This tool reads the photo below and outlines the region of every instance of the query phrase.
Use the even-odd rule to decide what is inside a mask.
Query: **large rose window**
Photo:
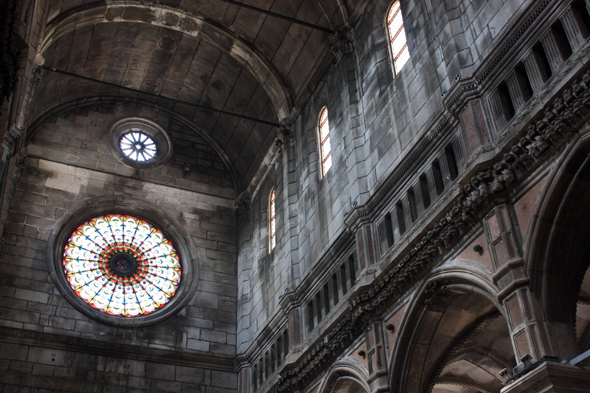
[[[68,282],[77,295],[92,307],[111,315],[129,317],[141,316],[154,312],[167,304],[176,293],[181,279],[181,266],[179,257],[173,245],[160,230],[143,220],[127,215],[107,215],[94,218],[78,227],[71,235],[66,244],[63,255],[63,267]]]

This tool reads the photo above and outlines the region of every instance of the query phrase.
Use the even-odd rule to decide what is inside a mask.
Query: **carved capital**
[[[234,207],[234,211],[239,223],[241,223],[248,219],[250,214],[251,196],[246,190],[240,194],[236,200]]]
[[[351,30],[347,28],[339,29],[335,34],[330,37],[329,43],[329,47],[330,51],[334,57],[333,61],[336,65],[341,61],[342,57],[346,54],[352,53],[354,50],[353,39],[353,35]]]
[[[288,147],[294,146],[295,142],[295,139],[293,129],[294,124],[290,121],[286,121],[281,123],[280,131],[283,143]]]
[[[26,165],[26,161],[28,156],[28,152],[26,148],[22,149],[19,153],[18,152],[15,158],[15,176],[16,182],[18,182],[24,173]]]

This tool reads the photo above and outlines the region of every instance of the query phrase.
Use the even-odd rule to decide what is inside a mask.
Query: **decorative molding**
[[[478,85],[482,85],[488,78],[501,64],[509,53],[528,30],[554,0],[543,0],[533,10],[523,22],[517,27],[515,32],[511,34],[509,38],[497,53],[480,72],[477,73],[475,80]]]
[[[101,356],[148,361],[164,362],[170,364],[234,372],[234,357],[229,357],[175,350],[171,350],[143,347],[132,345],[98,341],[49,333],[4,327],[0,327],[0,342],[2,342],[76,352]]]
[[[581,79],[573,82],[545,108],[544,112],[526,130],[525,135],[506,147],[488,167],[473,174],[461,188],[460,192],[446,214],[430,228],[426,228],[402,260],[390,264],[391,268],[376,279],[373,285],[350,300],[353,309],[333,328],[324,335],[324,339],[311,347],[297,363],[287,366],[281,374],[276,392],[290,392],[302,388],[327,366],[336,359],[368,325],[368,321],[380,315],[387,306],[404,294],[407,289],[423,276],[461,240],[462,236],[478,224],[479,220],[495,200],[549,159],[570,139],[575,130],[590,118],[590,70],[582,75]],[[372,212],[372,208],[365,208],[362,212]],[[354,223],[358,218],[347,223]],[[360,218],[361,214],[355,213]]]

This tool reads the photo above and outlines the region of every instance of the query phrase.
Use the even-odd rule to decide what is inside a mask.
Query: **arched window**
[[[397,0],[392,5],[387,16],[387,21],[388,37],[390,45],[394,73],[396,76],[409,59],[409,53],[401,9],[399,0]]]
[[[272,189],[269,199],[269,235],[270,251],[274,250],[276,243],[276,222],[275,195],[275,191],[276,190]]]
[[[318,128],[319,128],[320,154],[322,162],[322,175],[325,175],[331,167],[332,165],[331,149],[330,140],[329,126],[328,113],[327,107],[324,107],[320,114]]]

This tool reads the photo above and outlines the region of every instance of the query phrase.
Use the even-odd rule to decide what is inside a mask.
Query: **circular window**
[[[48,239],[47,259],[50,276],[63,298],[84,315],[101,322],[120,327],[137,327],[150,325],[161,322],[173,316],[192,300],[197,290],[199,266],[196,248],[189,233],[175,220],[162,214],[161,209],[147,201],[109,196],[85,200],[64,214],[55,225]]]
[[[119,145],[124,155],[132,160],[140,162],[146,162],[151,160],[156,156],[157,148],[153,139],[148,135],[139,130],[133,130],[124,134],[120,138]]]
[[[117,158],[127,165],[142,168],[150,167],[155,165],[162,164],[170,158],[172,154],[172,145],[170,139],[165,131],[157,124],[149,120],[141,118],[127,118],[121,120],[114,124],[110,131],[109,138],[109,145]]]
[[[77,296],[92,307],[110,315],[129,317],[135,317],[152,313],[167,304],[175,295],[181,280],[182,273],[180,259],[173,245],[160,230],[143,220],[132,216],[115,214],[96,217],[79,226],[71,235],[64,248],[63,257],[63,268],[67,280]]]

